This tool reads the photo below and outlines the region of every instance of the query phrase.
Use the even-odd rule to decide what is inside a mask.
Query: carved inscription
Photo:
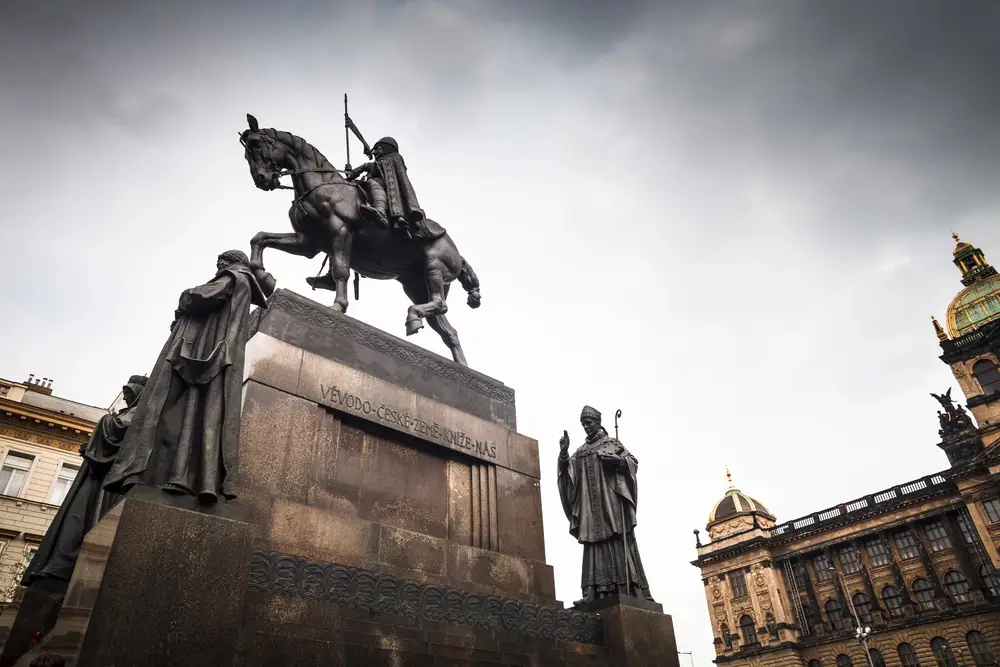
[[[374,402],[356,394],[341,389],[334,385],[320,384],[320,390],[324,401],[329,405],[347,412],[353,412],[402,430],[439,442],[456,449],[464,450],[489,459],[497,460],[496,443],[492,441],[472,438],[464,432],[448,428],[434,422],[429,422],[404,411],[392,408],[379,401]]]

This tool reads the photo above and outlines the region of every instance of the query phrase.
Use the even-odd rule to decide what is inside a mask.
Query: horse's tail
[[[480,283],[473,269],[466,259],[463,256],[462,260],[463,264],[457,278],[463,288],[467,291],[468,295],[467,302],[470,308],[478,308],[481,304]]]

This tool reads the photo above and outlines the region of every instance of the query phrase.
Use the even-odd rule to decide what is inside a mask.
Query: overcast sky
[[[342,95],[350,93],[352,117],[368,138],[395,135],[424,209],[447,228],[482,281],[483,307],[473,312],[457,297],[450,312],[472,366],[516,388],[519,430],[541,442],[548,561],[556,567],[559,597],[577,600],[581,551],[568,534],[555,489],[555,460],[563,428],[580,445],[579,408],[589,402],[609,416],[621,407],[621,440],[640,460],[639,543],[654,595],[674,617],[678,646],[703,667],[715,656],[692,534],[724,491],[726,463],[737,485],[787,520],[947,467],[936,438],[935,393],[953,385],[930,324],[961,286],[951,259],[953,229],[1000,262],[1000,132],[1000,5],[990,0],[654,2],[550,1],[214,3],[7,0],[0,8],[0,121],[6,130],[0,164],[1,376],[22,381],[29,373],[54,378],[56,394],[96,405],[108,405],[130,373],[147,373],[164,340],[179,291],[209,279],[220,250],[244,247],[256,231],[288,231],[289,193],[255,190],[236,137],[250,111],[266,126],[295,132],[343,164]],[[348,313],[400,336],[408,302],[397,284],[366,281]],[[304,281],[321,263],[269,252],[264,261],[282,286],[330,303],[330,292],[310,293]],[[447,355],[431,329],[409,340]]]

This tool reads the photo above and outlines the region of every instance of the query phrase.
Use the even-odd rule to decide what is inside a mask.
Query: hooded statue
[[[251,267],[245,254],[235,249],[219,255],[216,276],[208,283],[182,292],[170,335],[159,356],[106,483],[106,490],[122,494],[135,484],[158,487],[171,492],[199,496],[204,502],[235,498],[234,481],[239,441],[244,357],[251,305],[266,306],[266,299],[274,290],[274,279],[260,267]]]
[[[568,455],[569,438],[565,431],[560,443],[557,483],[564,511],[570,523],[570,532],[584,547],[581,585],[584,597],[578,604],[616,595],[625,595],[653,601],[635,540],[637,497],[637,461],[617,439],[610,437],[601,424],[601,413],[587,405],[579,417],[588,437],[572,456]]]
[[[30,586],[37,581],[46,580],[70,581],[84,537],[95,525],[117,499],[116,495],[103,491],[105,477],[119,451],[121,443],[134,417],[134,409],[147,382],[146,376],[133,375],[121,391],[127,406],[119,412],[107,414],[99,420],[90,439],[80,449],[83,462],[75,478],[36,553],[22,578],[22,586]]]

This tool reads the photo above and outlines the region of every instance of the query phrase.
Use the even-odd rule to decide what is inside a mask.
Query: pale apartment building
[[[32,377],[22,383],[0,378],[0,604],[9,601],[17,591],[21,574],[36,550],[80,468],[82,460],[79,454],[80,446],[88,440],[101,416],[107,413],[106,409],[78,403],[52,394],[52,379]]]

